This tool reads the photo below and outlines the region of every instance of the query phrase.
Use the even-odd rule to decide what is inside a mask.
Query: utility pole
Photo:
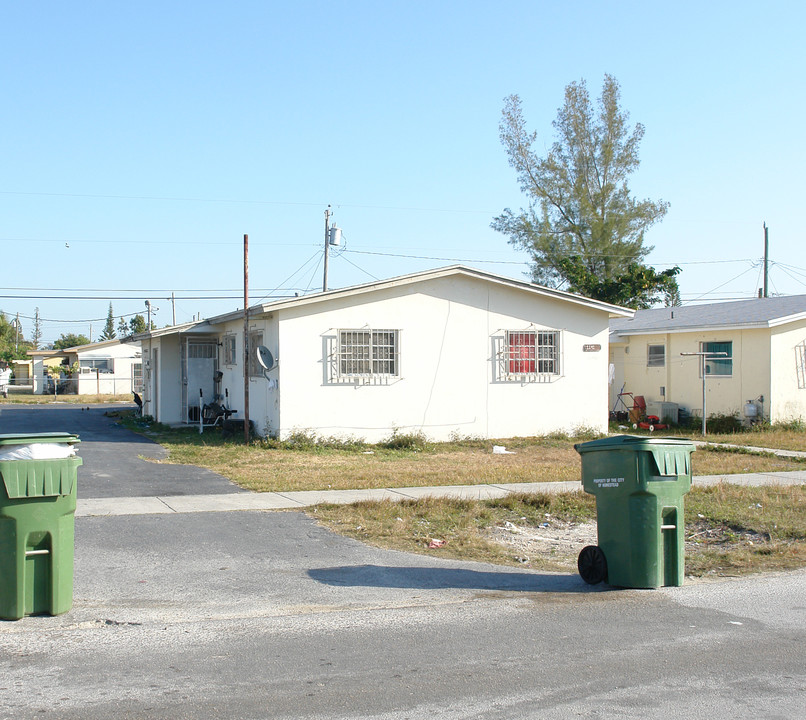
[[[680,356],[698,356],[700,359],[700,370],[702,378],[702,435],[705,436],[707,431],[706,392],[706,380],[707,376],[706,367],[706,357],[711,358],[723,356],[727,356],[727,352],[682,352]]]
[[[764,231],[764,267],[763,290],[763,297],[768,298],[768,279],[769,237],[768,233],[769,229],[765,221],[763,225]]]
[[[244,436],[245,445],[249,443],[250,436],[249,427],[250,422],[249,411],[249,372],[250,358],[249,335],[249,321],[248,317],[249,311],[248,276],[248,234],[244,234],[243,238],[244,256],[244,324]]]
[[[328,272],[329,250],[329,226],[330,210],[331,206],[329,205],[325,212],[324,254],[323,292],[327,291],[328,287]]]
[[[173,292],[171,293],[172,313],[172,325],[175,326],[176,324],[175,297],[175,293]]]

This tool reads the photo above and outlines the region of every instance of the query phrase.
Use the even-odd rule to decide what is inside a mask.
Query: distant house
[[[645,397],[647,404],[670,403],[696,415],[702,415],[702,367],[706,374],[706,415],[738,413],[747,419],[764,418],[774,423],[806,418],[806,295],[762,298],[712,304],[636,311],[632,318],[614,318],[611,322],[610,353],[613,381],[610,386],[610,408],[617,407],[619,390]],[[700,356],[683,353],[710,353],[702,362]]]
[[[490,438],[533,435],[585,427],[606,430],[608,319],[632,315],[632,311],[567,293],[459,266],[455,266],[342,289],[282,300],[250,308],[248,320],[249,357],[244,357],[244,311],[137,335],[146,362],[145,413],[166,424],[198,423],[202,406],[217,400],[244,415],[244,362],[248,373],[249,415],[259,433],[283,437],[295,431],[379,441],[394,432],[421,432],[433,439],[447,439],[454,435]]]
[[[27,351],[33,362],[32,384],[34,394],[54,393],[55,382],[60,381],[56,392],[67,392],[83,394],[126,394],[142,384],[140,349],[139,343],[125,342],[116,339],[58,350]],[[59,368],[59,372],[49,373],[49,368]],[[72,373],[73,368],[77,368],[77,372]]]

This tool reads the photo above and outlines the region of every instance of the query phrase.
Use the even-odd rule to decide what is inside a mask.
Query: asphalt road
[[[140,497],[217,494],[243,492],[240,488],[221,476],[209,470],[190,466],[154,463],[167,457],[167,452],[159,445],[142,436],[122,428],[107,413],[121,409],[121,405],[99,405],[80,407],[68,404],[20,405],[0,405],[0,434],[9,433],[68,432],[78,435],[81,441],[77,452],[84,462],[79,471],[79,497],[87,498]]]
[[[0,716],[1,720],[135,718],[258,720],[262,718],[506,719],[517,718],[801,718],[806,708],[806,572],[706,583],[649,591],[589,588],[576,576],[548,574],[375,549],[329,532],[304,513],[258,511],[76,518],[75,606],[65,615],[0,622]],[[112,428],[99,432],[103,414],[91,421],[85,411],[79,488],[100,459],[142,452],[145,445]],[[120,477],[109,467],[107,487],[115,487]],[[96,442],[117,449],[93,455]],[[10,413],[3,406],[0,433]]]

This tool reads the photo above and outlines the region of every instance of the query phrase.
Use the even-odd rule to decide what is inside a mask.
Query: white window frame
[[[222,341],[224,358],[224,365],[237,365],[237,336],[234,334],[228,334],[223,337]]]
[[[647,368],[665,368],[666,348],[664,344],[653,344],[647,344]],[[653,350],[656,350],[653,357]],[[661,349],[658,354],[657,349]]]
[[[256,348],[263,344],[263,331],[253,330],[249,330],[248,343],[249,356],[247,360],[250,377],[263,377],[263,367],[258,363]]]
[[[525,330],[505,330],[502,349],[499,354],[500,364],[500,378],[506,381],[517,382],[546,382],[561,376],[562,368],[562,332],[559,330],[530,328]],[[533,340],[524,343],[524,338]]]
[[[709,377],[728,378],[733,377],[733,343],[730,339],[726,341],[706,341],[700,342],[700,352],[706,353],[721,352],[712,348],[708,350],[708,346],[722,345],[726,345],[730,346],[730,351],[727,356],[723,356],[703,357],[704,362],[701,366]],[[712,370],[720,367],[727,367],[730,372],[717,373]]]
[[[79,372],[83,374],[92,373],[98,371],[102,374],[114,374],[114,358],[110,357],[88,357],[79,360]]]
[[[335,351],[331,368],[331,382],[343,383],[385,384],[400,377],[400,331],[395,329],[343,328],[337,330]]]

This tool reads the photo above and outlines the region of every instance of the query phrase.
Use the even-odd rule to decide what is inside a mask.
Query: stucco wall
[[[742,413],[745,402],[763,396],[765,416],[769,411],[771,361],[770,332],[764,328],[707,332],[678,333],[630,336],[625,346],[628,350],[624,356],[623,367],[627,391],[644,396],[647,401],[666,401],[676,403],[693,414],[702,415],[702,379],[700,371],[700,358],[695,356],[682,356],[681,353],[699,352],[702,342],[732,342],[733,366],[731,376],[709,375],[706,382],[706,410],[708,415]],[[661,368],[647,368],[648,344],[661,344],[665,346],[665,366]],[[665,388],[665,397],[661,397],[661,387]],[[618,361],[621,357],[614,353],[613,358]]]
[[[771,387],[770,396],[772,400],[772,422],[786,422],[797,419],[806,420],[806,384],[804,376],[804,345],[806,341],[806,323],[798,323],[795,327],[787,326],[773,329],[771,341],[772,355]]]
[[[299,429],[323,435],[350,435],[373,441],[384,439],[396,428],[402,432],[421,431],[432,439],[447,439],[452,435],[494,437],[523,436],[584,427],[605,430],[607,417],[607,313],[469,278],[455,277],[384,290],[360,297],[345,298],[318,305],[316,314],[301,306],[281,312],[279,320],[279,392],[281,399],[279,424],[271,428],[282,436]],[[399,330],[401,376],[384,385],[338,385],[328,381],[328,350],[339,329],[366,328]],[[531,329],[561,329],[562,375],[550,382],[501,382],[496,376],[495,339],[506,331]],[[585,345],[600,344],[600,352],[582,352]]]

